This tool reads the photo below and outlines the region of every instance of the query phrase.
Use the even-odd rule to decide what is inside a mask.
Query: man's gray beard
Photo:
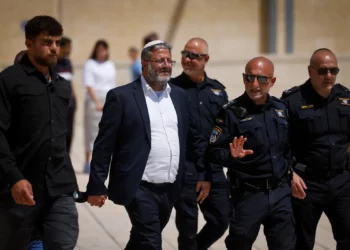
[[[158,86],[162,86],[164,87],[169,80],[170,82],[170,75],[169,77],[165,76],[161,76],[157,75],[155,71],[153,69],[151,65],[149,64],[148,70],[149,82],[150,80],[149,84],[152,85]]]

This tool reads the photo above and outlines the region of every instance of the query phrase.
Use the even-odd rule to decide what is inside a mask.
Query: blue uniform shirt
[[[193,82],[185,73],[183,73],[177,77],[172,79],[171,82],[175,85],[182,88],[187,91],[190,99],[190,115],[197,125],[198,133],[202,134],[205,139],[209,142],[209,138],[213,127],[214,126],[216,117],[219,110],[228,100],[227,94],[223,85],[216,80],[210,78],[205,74],[203,82],[197,83]],[[211,166],[210,170],[213,170],[210,174],[211,181],[217,182],[226,181],[223,172],[223,168],[220,166]],[[191,163],[193,156],[192,149],[188,147],[187,154],[187,161]],[[187,173],[195,171],[195,166],[188,164],[188,169]]]
[[[229,167],[229,171],[234,171],[236,176],[240,179],[248,180],[251,179],[274,179],[279,180],[286,174],[290,161],[290,152],[288,142],[288,124],[287,120],[288,116],[287,110],[285,104],[280,100],[274,97],[268,96],[266,104],[262,105],[255,105],[245,92],[243,95],[225,105],[220,112],[216,121],[216,125],[213,129],[208,150],[208,154],[212,162]],[[240,159],[236,159],[231,156],[229,145],[235,137],[242,136],[248,138],[244,145],[244,149],[250,149],[254,151],[253,155],[248,155]]]
[[[326,98],[319,95],[312,86],[309,79],[303,85],[295,87],[284,92],[282,98],[288,106],[290,118],[290,139],[292,154],[296,159],[296,161],[306,165],[311,168],[327,170],[338,169],[344,169],[347,161],[347,144],[350,140],[350,94],[349,90],[340,84],[336,84],[332,89],[330,95]]]

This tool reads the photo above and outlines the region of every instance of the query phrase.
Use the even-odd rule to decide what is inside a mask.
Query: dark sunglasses
[[[315,69],[319,75],[324,75],[328,74],[328,70],[331,74],[332,75],[337,75],[339,73],[340,69],[336,67],[328,68],[324,68],[322,67],[317,69],[316,67],[312,66],[310,66],[310,67]]]
[[[243,76],[245,80],[245,81],[250,82],[248,83],[254,82],[255,78],[257,78],[258,83],[261,84],[265,84],[269,81],[268,80],[272,78],[273,77],[269,77],[261,75],[245,74],[243,72]]]
[[[201,58],[199,57],[206,56],[208,55],[206,54],[199,54],[187,51],[181,51],[181,54],[183,58],[188,58],[192,60],[195,59],[195,60],[199,60]]]

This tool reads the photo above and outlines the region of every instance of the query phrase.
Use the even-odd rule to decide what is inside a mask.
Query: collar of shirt
[[[34,74],[34,73],[44,77],[44,78],[47,82],[47,79],[45,75],[44,75],[36,69],[29,59],[28,55],[26,54],[25,54],[20,61],[20,63],[28,75],[29,74]],[[50,68],[49,66],[49,73],[51,77],[51,79],[55,79],[57,78],[56,73],[51,66]]]
[[[191,87],[189,86],[196,87],[199,89],[203,88],[204,87],[208,84],[213,85],[210,81],[208,77],[207,76],[206,72],[204,72],[204,77],[203,81],[199,82],[195,82],[191,80],[191,79],[188,75],[183,72],[182,71],[181,77],[182,77],[184,81],[183,82],[186,86],[184,87]]]
[[[156,96],[157,94],[155,92],[147,82],[144,77],[145,76],[141,75],[141,81],[142,87],[143,89],[145,94],[150,91],[151,92],[155,94]],[[171,89],[170,85],[167,82],[166,85],[165,89],[162,90],[169,95],[170,95]]]
[[[327,97],[326,98],[318,94],[316,90],[314,88],[311,83],[311,79],[309,78],[305,83],[305,88],[307,96],[311,99],[312,102],[315,102],[315,104],[323,105],[329,102],[334,99],[335,96],[339,94],[339,92],[336,85],[333,86],[331,92],[329,96]]]
[[[267,98],[267,99],[265,104],[261,105],[256,105],[250,98],[246,92],[239,98],[239,103],[248,110],[248,113],[258,113],[262,112],[266,110],[271,106],[274,106],[272,99],[268,93]]]

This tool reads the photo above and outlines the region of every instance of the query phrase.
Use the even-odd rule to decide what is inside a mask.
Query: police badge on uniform
[[[285,118],[284,111],[285,110],[275,109],[277,116],[280,117]]]
[[[210,143],[215,143],[217,141],[221,134],[222,130],[220,127],[216,126],[215,126],[211,134],[210,139]]]
[[[339,98],[339,100],[341,104],[346,106],[350,106],[350,98]]]
[[[213,94],[217,95],[218,96],[222,96],[223,95],[221,90],[219,89],[214,89],[212,88],[211,90]]]

